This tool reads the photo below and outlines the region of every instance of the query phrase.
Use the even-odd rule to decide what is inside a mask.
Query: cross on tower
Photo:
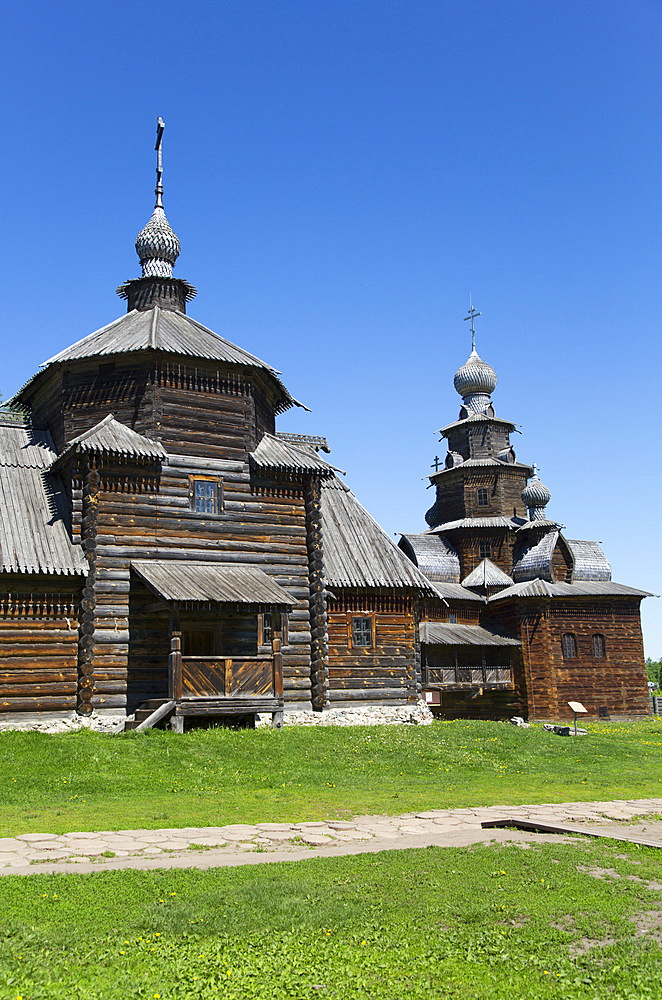
[[[440,460],[438,456],[435,456],[433,463],[431,463],[431,467],[432,467],[437,471],[439,470]]]
[[[164,128],[164,120],[159,116],[157,120],[157,136],[155,148],[157,155],[156,180],[155,194],[156,196],[156,203],[155,207],[159,207],[163,208],[163,190],[162,175],[163,171],[162,162],[162,140]]]
[[[471,324],[472,344],[472,351],[475,351],[475,337],[474,318],[482,314],[474,308],[470,298],[470,306],[467,317],[464,317],[464,321],[470,320]]]

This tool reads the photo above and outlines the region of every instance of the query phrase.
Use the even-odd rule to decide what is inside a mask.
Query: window
[[[479,543],[479,553],[481,558],[491,558],[492,551],[491,546],[491,542],[488,540],[481,540]]]
[[[262,616],[262,644],[271,644],[273,637],[273,619],[271,613],[264,613]]]
[[[489,506],[489,496],[487,488],[482,487],[477,489],[477,502],[478,506],[482,507]]]
[[[571,633],[565,633],[562,637],[562,652],[563,658],[568,660],[577,658],[577,645],[576,636]]]
[[[373,647],[373,623],[374,619],[370,617],[352,617],[352,646],[357,647]]]
[[[448,615],[448,622],[451,623],[457,623],[457,614],[452,612],[451,611]]]
[[[603,634],[593,634],[592,639],[592,645],[593,657],[597,659],[605,658],[605,639]]]
[[[199,513],[216,515],[222,513],[223,501],[222,479],[199,476],[189,476],[189,498],[191,510]]]

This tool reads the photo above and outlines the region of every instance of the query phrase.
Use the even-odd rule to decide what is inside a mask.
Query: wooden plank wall
[[[551,602],[549,617],[549,637],[555,672],[556,686],[560,717],[572,717],[566,702],[573,699],[582,702],[592,716],[596,716],[600,706],[606,706],[610,714],[616,716],[647,716],[651,711],[644,660],[644,654],[639,613],[639,602],[605,598],[584,603],[582,607],[577,604]],[[562,634],[566,632],[573,633],[577,639],[579,657],[575,660],[564,660],[561,651]],[[605,658],[594,658],[592,648],[592,635],[596,633],[605,636]]]
[[[391,595],[363,594],[333,588],[334,598],[329,600],[328,626],[329,665],[329,700],[332,708],[344,703],[351,704],[382,702],[411,702],[417,699],[417,685],[420,681],[420,661],[417,647],[414,611],[411,598],[399,595],[394,591]],[[374,648],[351,648],[349,637],[352,616],[375,616],[376,644]]]
[[[0,577],[0,713],[72,711],[76,709],[77,687],[78,621],[82,580],[64,577],[34,577],[30,579],[4,575]]]
[[[528,716],[539,719],[567,719],[573,717],[567,702],[573,700],[583,703],[593,718],[597,717],[601,705],[614,717],[649,715],[651,710],[646,678],[638,602],[622,598],[594,598],[570,602],[534,600],[504,602],[490,611],[490,623],[520,636],[522,643],[522,660],[515,672],[515,680]],[[565,632],[573,633],[577,639],[579,656],[576,660],[563,660],[561,639]],[[605,636],[606,658],[593,658],[591,637],[595,632]]]

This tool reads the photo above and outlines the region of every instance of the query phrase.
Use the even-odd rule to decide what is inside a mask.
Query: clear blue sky
[[[326,434],[353,490],[389,532],[420,530],[432,497],[422,480],[436,454],[446,453],[433,432],[458,414],[452,375],[469,353],[466,311],[470,292],[480,310],[478,350],[497,369],[496,412],[523,425],[514,442],[520,459],[537,462],[552,493],[549,514],[566,524],[568,537],[601,539],[618,581],[662,592],[660,517],[661,156],[662,4],[651,0],[533,3],[528,0],[299,0],[48,4],[29,2],[4,9],[0,68],[3,101],[2,218],[4,301],[1,390],[9,396],[53,353],[123,313],[114,287],[140,272],[132,243],[153,207],[155,118],[165,118],[165,206],[183,247],[176,273],[199,287],[191,315],[281,369],[291,392],[313,409],[284,415],[279,429]],[[662,656],[662,601],[643,602],[647,654]]]

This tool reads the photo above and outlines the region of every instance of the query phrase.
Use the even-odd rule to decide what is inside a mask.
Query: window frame
[[[347,617],[348,648],[367,649],[376,649],[376,617],[375,613],[368,612],[360,613],[350,612]],[[370,645],[354,643],[354,621],[362,620],[370,622]]]
[[[477,488],[476,493],[477,507],[490,507],[489,492],[487,487],[482,486]]]
[[[604,633],[593,633],[591,637],[591,650],[593,659],[600,660],[606,659],[606,641]],[[601,645],[601,651],[596,654],[596,640],[598,640]]]
[[[567,632],[562,634],[561,641],[562,658],[567,661],[576,660],[579,658],[578,651],[578,643],[576,633]],[[570,656],[567,653],[567,645],[566,640],[571,640],[573,650]]]
[[[220,516],[224,510],[224,502],[223,477],[194,474],[189,474],[188,478],[189,482],[188,492],[189,498],[189,506],[191,513],[201,516],[212,517]],[[200,510],[196,509],[196,484],[201,482],[213,484],[215,488],[214,495],[214,505],[216,509],[214,511]]]
[[[480,559],[492,559],[492,543],[491,539],[480,539],[478,542],[478,550]]]

